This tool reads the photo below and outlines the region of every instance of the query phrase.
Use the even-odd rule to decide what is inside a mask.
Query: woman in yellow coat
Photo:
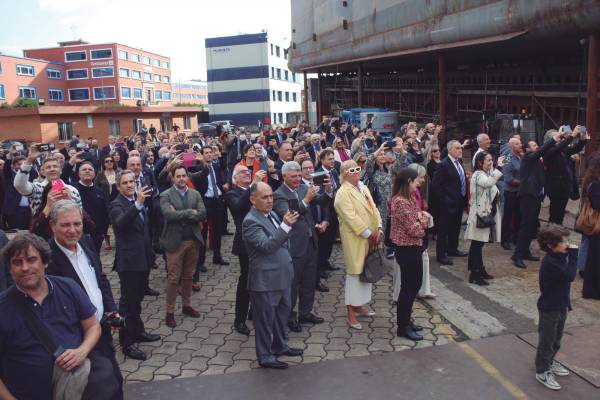
[[[345,304],[347,305],[349,326],[355,329],[363,329],[357,318],[359,316],[373,316],[374,312],[363,306],[371,301],[372,284],[361,282],[358,276],[363,272],[365,258],[368,254],[369,246],[377,244],[382,236],[382,224],[379,212],[367,187],[360,181],[361,169],[354,160],[349,160],[342,163],[340,172],[342,183],[335,196],[334,205],[339,221],[339,228],[346,269],[345,296]]]

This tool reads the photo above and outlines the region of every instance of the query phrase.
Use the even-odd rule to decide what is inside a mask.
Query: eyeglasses
[[[105,160],[104,163],[112,163],[115,161],[111,160]]]
[[[352,167],[354,168],[350,168],[347,170],[349,174],[353,174],[361,172],[362,168],[360,167]]]
[[[440,149],[435,149],[433,150],[431,151],[433,152],[440,152]]]
[[[366,163],[366,160],[361,160],[357,161],[358,164],[362,164]]]

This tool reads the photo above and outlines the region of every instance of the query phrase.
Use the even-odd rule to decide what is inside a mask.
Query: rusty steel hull
[[[337,65],[490,43],[496,43],[517,38],[542,44],[551,42],[552,38],[559,38],[567,36],[583,37],[600,28],[600,0],[364,0],[347,1],[347,7],[341,6],[342,1],[324,0],[295,0],[291,2],[292,18],[292,46],[288,63],[290,68],[295,71],[316,72],[321,68]],[[348,21],[344,29],[343,20]]]

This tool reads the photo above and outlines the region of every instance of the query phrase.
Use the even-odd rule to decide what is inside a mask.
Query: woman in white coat
[[[468,257],[469,283],[474,283],[482,286],[489,285],[487,279],[494,279],[487,272],[483,263],[483,247],[485,243],[492,241],[500,242],[501,216],[499,210],[499,191],[496,185],[497,181],[502,177],[502,173],[497,169],[493,169],[493,157],[489,152],[481,151],[477,155],[474,161],[474,170],[470,182],[470,206],[465,235],[465,239],[471,240],[470,248]],[[498,159],[498,167],[502,167],[503,157]]]

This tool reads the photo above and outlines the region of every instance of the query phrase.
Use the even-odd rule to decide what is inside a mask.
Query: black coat
[[[556,142],[553,140],[549,140],[535,152],[528,152],[521,158],[520,175],[521,181],[518,193],[518,197],[529,196],[539,196],[545,184],[545,173],[544,166],[540,158],[545,158],[549,151],[554,147]]]
[[[544,159],[544,163],[546,167],[546,173],[545,194],[552,198],[569,198],[573,193],[576,186],[574,183],[574,172],[569,164],[569,157],[580,152],[585,146],[588,141],[580,140],[576,145],[569,147],[565,147],[572,142],[573,138],[569,137],[549,151]]]
[[[108,212],[108,207],[109,201],[104,191],[99,187],[94,185],[90,187],[83,185],[79,182],[75,186],[80,193],[83,208],[94,222],[95,224],[95,230],[94,234],[99,235],[106,235],[110,222]]]
[[[109,214],[115,237],[116,248],[113,268],[119,272],[145,272],[149,271],[154,262],[154,255],[152,249],[148,226],[149,218],[146,214],[143,222],[139,215],[141,211],[125,197],[120,194],[110,203]]]
[[[199,191],[202,196],[205,197],[208,188],[209,174],[209,170],[208,165],[204,164],[199,172],[193,173],[189,175],[197,191]],[[215,175],[215,180],[218,187],[223,195],[223,186],[225,183],[225,176],[219,164],[217,163],[212,163],[213,170]]]
[[[106,276],[102,271],[102,266],[98,254],[84,243],[80,241],[79,243],[92,265],[102,295],[104,310],[107,314],[116,311],[117,309],[113,296],[110,284]],[[50,261],[47,268],[46,273],[52,275],[71,278],[85,291],[85,288],[73,266],[63,251],[59,248],[54,239],[50,239],[49,244],[52,252]]]
[[[233,240],[232,252],[234,255],[241,256],[246,255],[246,251],[242,235],[242,228],[243,220],[250,210],[252,206],[250,202],[250,190],[245,190],[239,187],[236,187],[225,193],[225,200],[234,220],[235,226],[236,228]]]
[[[446,157],[439,163],[434,175],[432,186],[432,194],[434,195],[441,210],[445,210],[454,213],[461,212],[464,208],[468,199],[461,194],[461,183],[460,176],[450,157]],[[465,174],[465,185],[468,186],[469,184]],[[464,168],[461,161],[461,166],[464,174]]]

